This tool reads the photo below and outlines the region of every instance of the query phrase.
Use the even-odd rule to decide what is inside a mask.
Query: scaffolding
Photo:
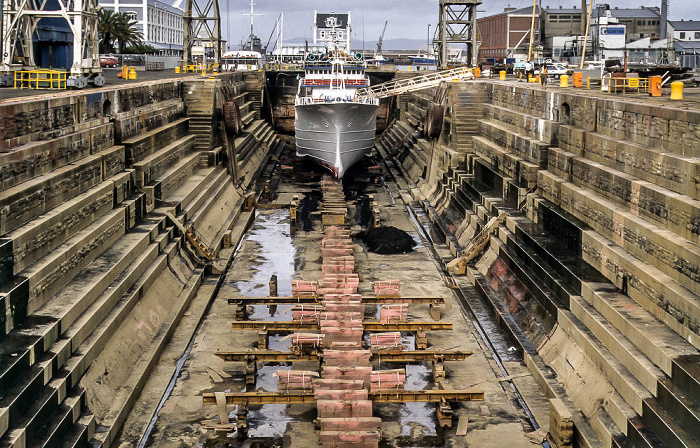
[[[186,0],[185,10],[183,14],[184,37],[183,42],[184,49],[183,60],[183,65],[193,65],[199,62],[204,63],[204,61],[194,61],[192,48],[197,42],[201,43],[205,51],[205,58],[207,48],[213,49],[213,55],[214,59],[213,64],[215,71],[218,71],[221,65],[222,44],[221,33],[221,23],[218,0]]]
[[[48,9],[48,2],[39,0],[2,0],[2,57],[0,65],[0,85],[9,86],[14,84],[14,71],[33,71],[39,69],[35,62],[35,38],[38,33],[38,26],[41,19],[48,18],[64,19],[73,34],[73,62],[70,68],[70,74],[66,81],[68,87],[83,88],[89,83],[98,86],[105,85],[99,60],[97,14],[97,0],[58,0],[49,7],[58,5],[58,9]]]
[[[439,15],[439,20],[437,32],[437,39],[434,43],[437,50],[439,68],[443,69],[448,67],[449,63],[448,56],[448,44],[465,44],[467,48],[467,60],[469,65],[476,66],[477,62],[478,45],[476,28],[477,28],[476,16],[477,12],[477,6],[482,4],[482,0],[440,0],[439,5],[440,10]]]

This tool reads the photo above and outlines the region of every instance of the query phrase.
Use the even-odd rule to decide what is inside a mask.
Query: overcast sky
[[[428,23],[433,34],[438,18],[438,0],[362,0],[350,1],[328,0],[255,0],[255,13],[263,15],[255,17],[255,32],[262,40],[263,44],[267,43],[280,12],[284,11],[284,40],[295,38],[312,38],[313,11],[345,13],[349,10],[352,14],[353,38],[370,42],[375,42],[381,33],[385,19],[389,21],[384,39],[408,38],[419,39],[427,39]],[[247,39],[250,28],[250,0],[219,0],[222,17],[222,33],[232,49],[237,49],[240,42]],[[699,0],[669,0],[669,19],[674,20],[687,19],[700,20]],[[519,8],[531,6],[533,0],[485,0],[479,8],[479,17],[500,12],[508,5]],[[610,7],[637,8],[641,6],[660,6],[660,0],[609,0]],[[543,6],[557,7],[561,5],[565,7],[581,6],[581,0],[542,0]],[[272,42],[276,41],[273,35]]]

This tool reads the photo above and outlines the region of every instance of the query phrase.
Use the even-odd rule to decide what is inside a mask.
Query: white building
[[[669,32],[671,32],[674,39],[678,41],[700,41],[700,21],[688,20],[682,20],[680,21],[669,21]]]
[[[137,27],[142,31],[144,43],[153,46],[162,54],[169,54],[174,55],[181,54],[183,49],[183,25],[182,10],[160,0],[99,0],[99,6],[119,12],[130,14],[137,23]]]
[[[351,15],[349,11],[347,14],[325,13],[319,13],[315,11],[313,44],[320,46],[327,45],[329,48],[334,39],[334,34],[339,48],[349,51],[351,48]],[[329,26],[337,23],[337,27]]]

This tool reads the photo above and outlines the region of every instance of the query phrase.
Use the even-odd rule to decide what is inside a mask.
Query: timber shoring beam
[[[228,298],[228,304],[235,304],[260,305],[287,304],[304,304],[308,303],[317,304],[321,304],[321,298],[284,296],[268,297],[260,296],[262,297],[242,297]],[[410,297],[412,296],[400,297],[362,296],[362,304],[374,305],[389,304],[444,304],[445,300],[441,297]]]
[[[408,363],[437,361],[439,362],[448,361],[463,361],[474,353],[470,351],[411,350],[392,350],[379,353],[372,353],[369,360],[375,361]],[[242,351],[216,352],[213,354],[225,361],[234,362],[281,362],[306,361],[320,361],[323,357],[323,353],[314,353],[297,355],[291,352],[268,350],[246,350]]]
[[[407,332],[420,331],[452,330],[454,325],[450,322],[441,322],[419,321],[400,323],[381,323],[377,321],[363,321],[363,326],[365,331],[383,332],[396,331],[403,331]],[[279,331],[320,330],[318,322],[286,321],[232,321],[232,330],[258,330]]]
[[[438,403],[442,401],[454,402],[469,401],[484,401],[484,392],[480,390],[395,390],[390,392],[369,393],[369,398],[373,401],[379,403],[394,403],[429,402]],[[259,404],[314,404],[316,401],[313,393],[284,394],[277,392],[262,392],[255,392],[225,393],[227,405],[240,404],[250,405]],[[216,405],[215,393],[203,393],[203,405]]]

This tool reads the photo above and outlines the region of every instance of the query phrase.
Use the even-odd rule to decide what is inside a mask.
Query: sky
[[[384,39],[408,38],[413,39],[427,39],[429,23],[431,36],[438,21],[439,7],[439,0],[361,0],[349,1],[327,0],[255,0],[255,13],[261,15],[254,18],[254,33],[261,38],[263,45],[268,42],[280,13],[284,10],[284,40],[304,38],[311,39],[314,11],[344,13],[350,11],[352,15],[353,39],[375,42],[381,33],[386,19],[388,23]],[[240,42],[246,40],[250,30],[250,0],[219,0],[220,12],[222,16],[222,33],[232,49],[237,49]],[[700,20],[700,10],[697,6],[698,0],[669,0],[669,20]],[[507,6],[519,8],[531,6],[533,0],[484,0],[478,11],[479,17],[500,12]],[[662,0],[606,0],[611,7],[628,8],[637,8],[641,6],[660,6]],[[581,0],[542,0],[542,5],[557,8],[561,5],[565,7],[581,6]],[[277,38],[273,34],[272,43]]]

